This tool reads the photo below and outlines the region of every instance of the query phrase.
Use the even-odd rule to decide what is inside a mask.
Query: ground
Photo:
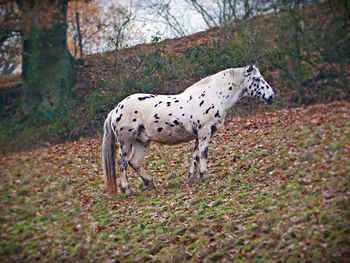
[[[350,260],[349,190],[350,182],[350,100],[293,109],[288,109],[228,120],[226,124],[213,138],[209,151],[209,168],[213,177],[210,181],[190,182],[186,178],[192,145],[165,146],[153,145],[145,161],[148,171],[153,175],[157,189],[150,191],[144,190],[135,174],[130,175],[131,185],[136,193],[130,198],[120,195],[109,198],[105,193],[102,174],[100,152],[101,138],[89,139],[23,152],[0,155],[0,202],[1,262],[64,261],[133,262],[154,261],[158,262],[187,261],[200,262],[246,260],[259,262],[266,261],[316,261],[337,262]]]

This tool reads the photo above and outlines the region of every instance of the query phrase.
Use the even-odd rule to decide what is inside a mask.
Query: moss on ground
[[[145,161],[148,171],[153,174],[157,187],[154,191],[146,191],[141,185],[141,180],[131,173],[130,183],[136,194],[129,199],[123,196],[107,197],[104,190],[100,157],[100,139],[83,140],[25,152],[2,155],[0,161],[0,234],[0,258],[1,262],[26,261],[101,261],[110,260],[126,262],[233,261],[323,261],[332,262],[350,260],[349,235],[350,143],[350,101],[345,101],[290,110],[284,110],[228,120],[225,127],[214,137],[210,146],[210,169],[214,178],[203,182],[189,182],[186,177],[192,144],[152,147]]]

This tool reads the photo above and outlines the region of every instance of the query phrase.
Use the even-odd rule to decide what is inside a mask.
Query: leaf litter
[[[209,151],[209,164],[213,179],[200,182],[188,182],[187,175],[192,144],[169,146],[153,145],[145,159],[146,169],[153,175],[157,188],[148,192],[141,186],[141,180],[130,170],[130,183],[136,194],[129,199],[121,195],[109,197],[105,194],[100,156],[101,138],[87,139],[24,152],[7,154],[0,157],[0,194],[1,210],[0,217],[1,243],[0,258],[2,262],[23,261],[137,261],[175,262],[182,261],[232,261],[236,260],[261,261],[345,261],[350,259],[349,246],[350,227],[349,223],[350,155],[350,100],[257,114],[252,116],[231,118],[212,140]]]

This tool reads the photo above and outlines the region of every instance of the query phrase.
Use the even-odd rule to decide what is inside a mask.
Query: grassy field
[[[228,120],[225,126],[213,138],[209,151],[209,167],[213,176],[211,180],[190,183],[186,178],[192,144],[165,146],[153,145],[145,161],[148,171],[153,174],[157,189],[153,191],[146,191],[141,185],[141,180],[132,173],[130,179],[135,195],[129,198],[123,196],[107,197],[104,190],[100,156],[100,138],[67,143],[25,152],[15,153],[0,156],[0,245],[0,262],[62,261],[71,262],[87,261],[110,262],[178,262],[182,261],[205,262],[217,261],[230,262],[235,260],[260,262],[277,261],[349,262],[350,258],[350,100],[267,113]]]

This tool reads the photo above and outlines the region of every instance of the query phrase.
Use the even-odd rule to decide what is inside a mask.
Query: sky
[[[145,10],[138,8],[136,9],[133,7],[139,3],[143,4],[148,1],[136,0],[96,0],[96,2],[105,7],[105,10],[108,11],[108,6],[115,4],[118,4],[131,9],[134,12],[136,12],[137,16],[134,22],[134,26],[139,30],[142,35],[143,40],[135,38],[135,43],[131,44],[138,44],[141,42],[150,42],[153,36],[159,36],[163,40],[168,38],[172,38],[177,37],[169,27],[165,25],[164,21],[159,16],[150,14]],[[171,13],[175,16],[178,21],[183,24],[186,29],[186,33],[187,35],[206,30],[207,28],[201,16],[196,12],[189,7],[185,0],[169,0]]]

